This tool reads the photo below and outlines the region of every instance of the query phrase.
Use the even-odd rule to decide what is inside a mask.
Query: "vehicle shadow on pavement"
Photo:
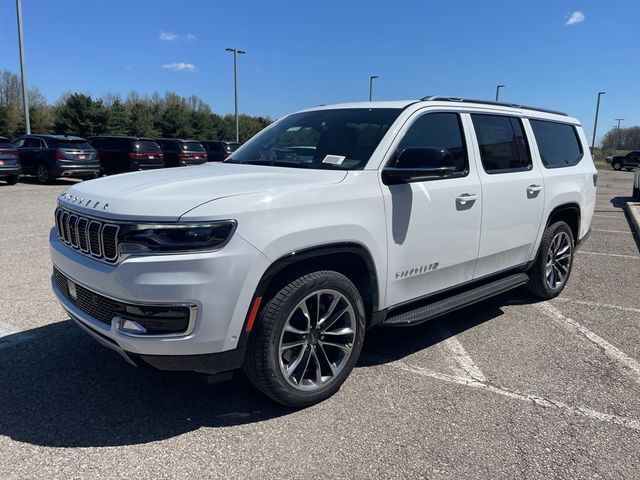
[[[128,364],[116,353],[97,344],[69,320],[3,338],[0,347],[0,436],[5,435],[15,440],[37,445],[59,447],[92,447],[140,444],[169,438],[204,427],[222,427],[263,421],[292,412],[259,395],[240,374],[231,382],[208,384],[198,381],[192,376],[137,368]],[[11,340],[21,335],[29,335],[28,341]]]
[[[484,323],[500,317],[504,313],[502,307],[510,305],[523,305],[535,303],[540,301],[521,290],[517,289],[481,302],[413,327],[379,327],[368,332],[358,366],[363,367],[368,367],[396,361],[415,353],[433,346],[451,337]]]
[[[171,438],[203,427],[222,427],[254,423],[289,414],[295,410],[277,405],[254,390],[243,375],[238,375],[230,382],[207,384],[199,381],[191,375],[155,371],[131,366],[116,353],[99,345],[73,324],[71,319],[3,338],[0,344],[0,433],[14,440],[36,445],[58,447],[95,447],[139,444]],[[396,360],[436,344],[448,337],[500,316],[502,306],[529,303],[535,300],[511,292],[415,327],[405,328],[380,328],[369,331],[358,367],[368,367]]]
[[[70,186],[81,181],[80,179],[66,178],[58,178],[49,186]],[[42,186],[38,180],[35,176],[21,176],[19,182],[20,183],[31,185],[37,185]]]
[[[634,227],[634,223],[631,218],[628,210],[626,207],[627,203],[635,201],[632,197],[615,197],[610,200],[613,207],[623,209],[624,214],[635,242],[638,249],[640,252],[640,232],[636,232]]]

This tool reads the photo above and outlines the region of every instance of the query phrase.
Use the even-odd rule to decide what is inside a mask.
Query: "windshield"
[[[205,151],[201,144],[198,142],[183,142],[180,144],[183,151],[194,151],[203,152]]]
[[[318,110],[293,114],[258,134],[239,150],[233,153],[226,161],[230,163],[241,163],[301,168],[354,170],[363,168],[386,132],[400,114],[401,109],[381,109],[356,108],[352,109]]]

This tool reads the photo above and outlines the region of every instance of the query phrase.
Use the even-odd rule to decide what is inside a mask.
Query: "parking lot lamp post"
[[[616,118],[618,119],[613,119],[617,122],[616,131],[616,137],[615,148],[617,151],[619,147],[620,133],[620,128],[621,122],[625,120],[626,119],[620,118]]]
[[[496,89],[495,101],[498,102],[499,98],[500,89],[505,87],[507,85],[498,85],[497,84]]]
[[[375,75],[373,75],[369,77],[369,101],[372,101],[373,95],[373,80],[379,78],[379,76]]]
[[[23,47],[22,17],[21,0],[16,0],[17,19],[18,29],[18,38],[21,74],[21,78],[25,125],[25,134],[31,134],[30,124],[28,100],[25,71],[25,65]]]
[[[600,97],[607,92],[598,92],[597,99],[596,111],[594,125],[594,129],[593,133],[591,150],[593,151],[595,147],[596,133],[597,129],[597,125],[599,113]]]
[[[239,126],[238,103],[238,98],[237,75],[237,56],[242,54],[246,54],[246,51],[241,50],[233,48],[226,48],[225,50],[229,52],[233,52],[234,58],[234,106],[235,114],[236,136],[236,142],[239,142]]]

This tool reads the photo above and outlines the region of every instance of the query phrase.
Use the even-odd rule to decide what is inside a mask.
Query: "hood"
[[[185,213],[198,206],[221,198],[293,188],[303,189],[307,186],[339,183],[346,177],[347,171],[302,169],[222,163],[209,163],[203,165],[136,172],[100,178],[75,184],[60,195],[58,201],[60,205],[85,214],[111,219],[136,220],[176,221]]]

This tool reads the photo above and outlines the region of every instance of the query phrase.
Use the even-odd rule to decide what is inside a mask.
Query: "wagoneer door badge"
[[[395,279],[402,279],[418,275],[432,271],[436,270],[439,266],[439,261],[431,264],[413,268],[401,271],[395,273]]]

